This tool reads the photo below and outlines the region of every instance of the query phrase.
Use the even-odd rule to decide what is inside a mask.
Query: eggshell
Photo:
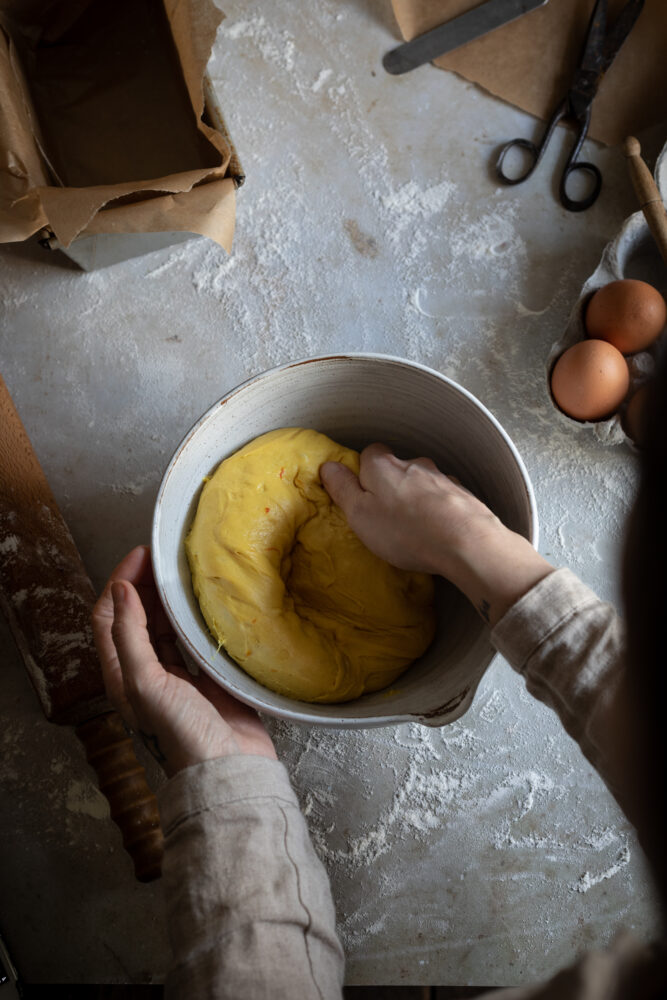
[[[646,282],[634,279],[620,279],[607,284],[595,292],[588,303],[585,314],[585,327],[589,337],[607,341],[624,354],[631,354],[643,350],[655,341],[664,328],[667,317],[667,306],[663,297],[658,290]]]
[[[662,292],[667,301],[667,274],[661,254],[649,228],[643,211],[637,210],[625,219],[615,237],[605,246],[597,266],[585,280],[574,303],[561,336],[551,345],[545,360],[544,377],[548,388],[554,364],[565,350],[588,336],[585,326],[586,309],[595,293],[604,286],[616,281],[633,277],[640,278]],[[588,421],[571,418],[560,409],[552,395],[553,418],[559,426],[575,437],[581,435],[593,437],[598,444],[611,447],[633,445],[625,424],[625,411],[627,407],[623,405],[607,418]],[[667,330],[647,348],[627,357],[630,376],[629,400],[636,389],[653,375],[662,348],[667,349]],[[663,199],[667,202],[667,142],[657,158],[654,173],[655,180]]]
[[[551,391],[557,406],[568,416],[581,421],[593,421],[607,418],[618,409],[628,392],[630,377],[627,362],[621,353],[612,345],[605,341],[597,339],[588,339],[576,343],[565,351],[557,360],[551,374]]]

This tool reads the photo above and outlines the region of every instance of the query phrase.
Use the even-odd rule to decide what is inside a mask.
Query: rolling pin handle
[[[650,231],[665,263],[667,264],[667,213],[660,190],[659,190],[651,172],[641,156],[641,145],[635,136],[629,136],[624,140],[623,151],[628,163],[628,168],[633,186]]]
[[[625,140],[623,148],[624,148],[624,153],[626,157],[637,156],[641,155],[641,145],[635,136],[628,136]]]
[[[108,800],[112,819],[120,829],[124,847],[133,860],[136,878],[144,883],[160,878],[163,849],[163,839],[156,798],[148,786],[144,769],[138,762],[122,719],[119,714],[113,711],[96,717],[77,726],[75,732],[85,748],[88,762],[96,772],[100,790]]]

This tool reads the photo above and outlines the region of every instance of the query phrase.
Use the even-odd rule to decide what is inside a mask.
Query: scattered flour
[[[331,77],[333,72],[330,68],[325,68],[320,71],[316,79],[312,85],[311,90],[315,93],[317,93]]]
[[[65,803],[66,807],[70,812],[84,814],[99,820],[105,820],[109,818],[109,806],[107,801],[100,791],[91,784],[84,781],[72,781],[67,790]]]
[[[7,555],[14,554],[18,551],[19,541],[18,537],[15,535],[6,535],[0,542],[0,555],[6,556]]]
[[[626,842],[620,850],[614,863],[599,873],[593,874],[587,871],[582,875],[573,887],[574,891],[581,893],[586,893],[593,887],[606,880],[611,878],[620,872],[629,864],[631,857],[630,848]]]
[[[269,722],[281,758],[286,762],[307,818],[314,844],[333,880],[335,897],[349,900],[340,918],[339,931],[348,952],[375,947],[367,929],[374,926],[387,942],[400,924],[396,898],[424,898],[424,909],[411,925],[435,941],[439,932],[452,949],[476,946],[488,907],[510,910],[523,897],[526,918],[513,914],[513,933],[525,937],[526,947],[537,947],[541,939],[576,921],[572,892],[583,898],[595,885],[612,878],[629,878],[630,832],[611,801],[601,811],[591,790],[600,782],[592,772],[579,774],[578,751],[560,747],[558,723],[550,713],[540,708],[537,719],[528,722],[522,698],[499,687],[497,665],[465,718],[435,731],[417,724],[405,724],[386,731],[303,731],[284,722]],[[549,885],[550,910],[537,912],[526,900],[542,893]],[[347,807],[341,814],[336,790],[345,782]],[[357,885],[373,886],[353,907]],[[445,892],[456,882],[460,886],[451,899]],[[451,919],[455,919],[457,934],[451,938]]]
[[[599,530],[619,538],[634,486],[633,462],[623,449],[604,449],[555,419],[546,389],[545,359],[607,237],[598,222],[559,221],[547,246],[539,246],[527,212],[550,211],[551,191],[544,202],[484,186],[484,163],[493,141],[480,142],[481,156],[466,163],[467,177],[452,165],[485,131],[486,117],[464,100],[471,127],[451,156],[431,113],[408,129],[398,90],[390,90],[378,62],[349,37],[351,13],[329,0],[314,6],[230,2],[209,69],[249,179],[237,197],[237,228],[232,256],[205,240],[193,240],[131,264],[88,274],[53,273],[20,257],[8,259],[13,281],[2,276],[3,307],[24,327],[10,342],[18,381],[48,383],[51,423],[41,443],[60,496],[74,495],[72,512],[82,523],[82,536],[95,534],[85,512],[105,502],[110,539],[97,540],[91,563],[110,569],[124,544],[149,533],[153,492],[177,442],[206,406],[244,378],[289,359],[344,350],[368,350],[401,355],[437,368],[476,394],[505,425],[527,463],[542,516],[542,549],[550,560],[589,570]],[[551,716],[526,695],[521,683],[500,663],[489,672],[466,718],[438,731],[408,724],[381,731],[309,731],[271,719],[269,724],[297,789],[317,850],[331,874],[348,960],[393,962],[395,949],[447,951],[479,972],[498,938],[506,941],[503,913],[511,926],[513,955],[526,964],[556,938],[565,941],[579,916],[605,937],[594,887],[614,881],[619,899],[630,899],[641,881],[627,828],[612,801]],[[102,819],[107,803],[90,785],[74,782],[67,788],[66,809]],[[419,85],[434,110],[443,104],[439,75],[425,73]],[[80,433],[87,434],[79,493],[70,484]],[[29,394],[30,427],[43,427],[40,391]],[[614,598],[609,572],[599,573],[599,588]],[[468,85],[453,80],[452,89],[462,97]],[[16,733],[15,758],[25,734]],[[135,386],[129,405],[124,384]]]
[[[415,181],[411,180],[395,191],[380,196],[380,200],[384,208],[389,214],[390,219],[396,222],[397,227],[401,228],[414,218],[418,217],[425,219],[443,210],[456,191],[456,187],[451,181],[445,180],[434,186],[424,189],[420,188]]]
[[[294,70],[296,49],[294,40],[287,31],[277,32],[273,26],[269,25],[262,14],[245,20],[238,20],[232,23],[222,23],[221,34],[233,42],[246,37],[253,42],[258,52],[265,61],[276,65],[287,72]]]

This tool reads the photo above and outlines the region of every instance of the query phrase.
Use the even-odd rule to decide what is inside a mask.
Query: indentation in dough
[[[284,428],[264,434],[221,463],[212,477],[205,483],[186,546],[196,596],[213,638],[255,679],[278,693],[310,702],[342,702],[388,686],[429,646],[434,633],[433,582],[431,576],[398,570],[369,552],[347,525],[344,514],[331,500],[320,480],[319,470],[324,461],[340,461],[358,473],[359,455],[312,429]]]

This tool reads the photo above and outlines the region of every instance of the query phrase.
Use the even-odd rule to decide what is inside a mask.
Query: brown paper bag
[[[581,55],[594,0],[550,0],[546,5],[436,60],[436,66],[454,71],[499,97],[541,118],[548,118],[565,95]],[[643,10],[625,43],[602,82],[594,103],[589,135],[607,144],[617,144],[627,136],[667,121],[667,109],[664,98],[667,88],[667,2],[663,0],[646,0]],[[392,0],[395,15],[404,38],[408,40],[478,5],[481,0]],[[609,19],[611,24],[626,0],[609,0]]]
[[[103,233],[191,232],[211,237],[229,251],[234,229],[235,186],[242,182],[242,171],[210,89],[205,113],[205,69],[222,15],[210,0],[0,0],[0,242],[22,241],[46,226],[66,248],[79,236]]]

